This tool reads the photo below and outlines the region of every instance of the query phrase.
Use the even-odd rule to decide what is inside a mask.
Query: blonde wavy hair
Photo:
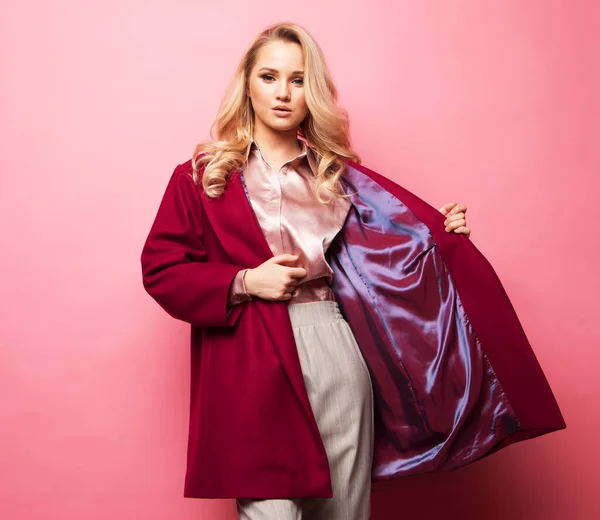
[[[351,150],[349,134],[349,120],[347,112],[338,105],[338,92],[333,82],[320,47],[303,27],[292,23],[278,23],[267,28],[256,37],[243,56],[222,100],[210,133],[212,141],[202,142],[196,146],[192,159],[194,181],[198,185],[200,178],[200,169],[204,166],[201,182],[204,191],[211,198],[219,197],[224,191],[231,171],[243,168],[254,131],[254,112],[247,91],[248,81],[259,51],[267,43],[278,40],[300,44],[304,57],[304,88],[308,113],[298,128],[298,136],[305,140],[308,148],[307,153],[312,153],[317,166],[317,199],[326,204],[319,194],[325,187],[336,196],[346,197],[339,181],[347,160],[360,163],[360,157]]]

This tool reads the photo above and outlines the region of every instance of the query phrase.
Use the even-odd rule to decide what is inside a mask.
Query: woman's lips
[[[286,117],[290,116],[292,112],[289,110],[278,109],[274,108],[273,111],[278,117]]]

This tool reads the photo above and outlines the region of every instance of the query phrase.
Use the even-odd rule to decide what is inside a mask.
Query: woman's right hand
[[[280,255],[276,255],[254,269],[248,269],[245,275],[245,285],[247,293],[251,296],[255,296],[267,300],[289,300],[296,287],[306,275],[306,270],[301,267],[290,267],[284,264],[294,264],[298,259],[298,255],[284,254]]]

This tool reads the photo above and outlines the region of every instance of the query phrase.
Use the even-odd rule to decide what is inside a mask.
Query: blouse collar
[[[315,176],[317,176],[317,165],[312,150],[303,139],[297,139],[301,152],[291,160],[287,161],[283,164],[290,164],[302,160],[302,158],[306,157],[306,162],[309,167],[309,171]],[[262,154],[259,146],[255,139],[251,138],[245,158],[247,164],[247,162],[251,153],[256,151],[263,160]]]

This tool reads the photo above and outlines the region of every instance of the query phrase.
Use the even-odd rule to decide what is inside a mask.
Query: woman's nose
[[[278,90],[277,94],[277,98],[281,100],[287,100],[289,97],[289,91],[287,87],[285,86],[281,86]]]

